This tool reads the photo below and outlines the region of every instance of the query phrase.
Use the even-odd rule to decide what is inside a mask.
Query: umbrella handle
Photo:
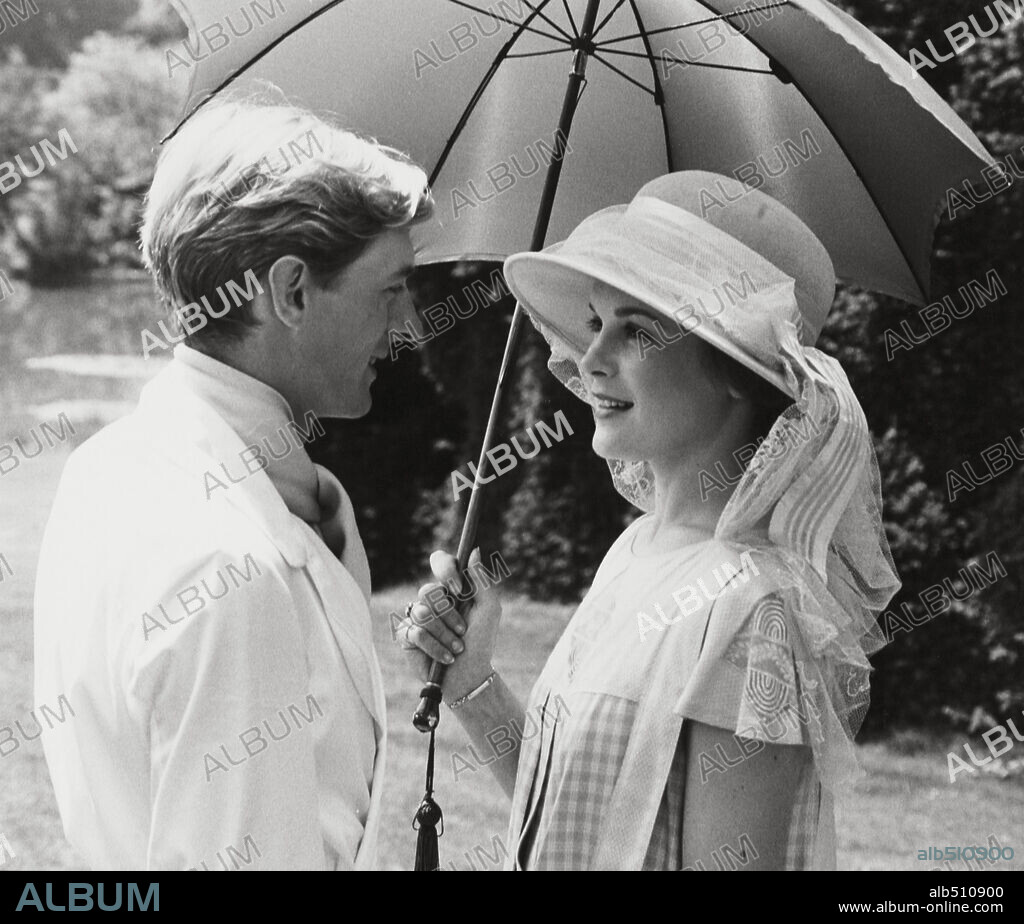
[[[518,302],[513,316],[485,433],[457,553],[457,566],[460,574],[465,573],[475,541],[482,512],[483,491],[481,479],[486,477],[486,470],[491,461],[487,453],[493,445],[498,425],[504,412],[507,394],[511,391],[511,374],[523,329],[524,313]],[[443,662],[432,661],[428,678],[420,693],[420,701],[413,718],[414,727],[425,734],[438,726],[443,682],[447,667]],[[457,611],[463,617],[474,599],[470,597],[453,603]]]
[[[439,723],[439,708],[442,698],[442,686],[448,665],[438,661],[432,661],[428,678],[420,693],[420,700],[413,718],[413,726],[422,733],[432,732]],[[459,616],[465,619],[465,614],[472,605],[473,596],[455,602],[446,591],[446,599],[451,602]],[[459,555],[459,572],[465,574],[465,567]]]
[[[439,708],[442,697],[442,686],[447,667],[443,662],[432,661],[428,679],[420,692],[420,700],[413,718],[413,726],[422,733],[432,732],[439,723]],[[456,609],[462,617],[462,610],[456,605]]]

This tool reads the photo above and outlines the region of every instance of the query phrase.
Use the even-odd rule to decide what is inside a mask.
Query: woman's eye
[[[587,321],[587,325],[588,329],[595,332],[599,332],[602,327],[601,319],[595,316],[591,316]]]

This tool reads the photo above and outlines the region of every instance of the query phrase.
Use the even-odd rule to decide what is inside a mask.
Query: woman
[[[524,709],[490,665],[501,609],[493,593],[479,592],[467,627],[450,614],[434,620],[424,598],[409,607],[403,643],[450,664],[444,687],[450,705],[479,747],[493,746],[489,731],[539,722],[540,733],[523,733],[515,752],[490,765],[512,800],[510,867],[532,869],[790,869],[835,868],[832,793],[857,770],[852,742],[868,704],[868,656],[884,642],[874,620],[899,587],[881,524],[877,468],[864,416],[838,363],[813,348],[834,296],[835,272],[823,246],[800,220],[772,198],[723,177],[692,171],[663,177],[644,187],[631,204],[603,210],[582,223],[567,240],[538,254],[515,254],[504,265],[509,285],[553,349],[548,368],[595,412],[594,451],[609,460],[616,488],[646,514],[627,527],[605,556],[591,587],[552,653]],[[432,570],[453,587],[458,581],[452,557],[435,552]],[[703,214],[704,192],[721,183],[731,203]]]

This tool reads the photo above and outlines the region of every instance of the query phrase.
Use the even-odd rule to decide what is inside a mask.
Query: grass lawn
[[[928,869],[938,864],[917,860],[917,851],[929,846],[986,845],[990,836],[1016,851],[1016,860],[1001,863],[995,868],[1024,870],[1024,782],[1019,778],[1004,781],[983,774],[959,775],[955,786],[948,782],[945,754],[962,743],[962,737],[905,732],[859,748],[866,777],[837,799],[837,837],[840,869]],[[31,607],[37,550],[66,452],[54,450],[5,475],[0,482],[0,550],[15,572],[0,583],[0,728],[33,709]],[[410,822],[422,794],[426,739],[412,728],[410,719],[417,700],[418,683],[407,677],[400,651],[391,642],[387,613],[400,610],[415,590],[412,586],[387,589],[375,595],[376,637],[388,692],[389,756],[385,814],[381,832],[381,865],[393,869],[411,869],[416,841]],[[458,783],[453,777],[451,754],[469,744],[458,723],[446,708],[442,712],[435,777],[436,797],[445,813],[446,832],[440,843],[442,865],[468,870],[467,852],[476,868],[496,868],[500,862],[485,859],[501,853],[494,837],[504,838],[508,812],[505,797],[486,769],[460,772]],[[16,854],[4,870],[83,869],[80,861],[65,843],[40,744],[37,739],[0,758],[0,831]],[[503,630],[495,663],[511,687],[524,697],[571,613],[570,607],[537,603],[520,598],[506,598]]]

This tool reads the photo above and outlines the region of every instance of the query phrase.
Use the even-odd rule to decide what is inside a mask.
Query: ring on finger
[[[416,602],[413,602],[408,604],[405,610],[405,619],[403,626],[405,631],[403,636],[398,639],[399,646],[405,650],[412,650],[418,647],[409,640],[409,634],[414,625],[414,621],[411,615],[411,611]]]

